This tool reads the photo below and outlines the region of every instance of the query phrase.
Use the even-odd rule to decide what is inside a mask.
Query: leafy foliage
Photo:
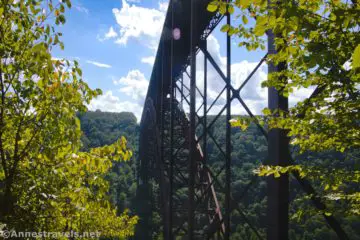
[[[292,145],[296,146],[296,152],[300,155],[309,151],[316,152],[336,151],[340,152],[353,151],[360,147],[359,134],[359,87],[360,73],[359,68],[360,20],[360,5],[358,1],[329,1],[319,0],[277,1],[253,0],[243,1],[237,0],[229,3],[220,0],[210,2],[211,10],[225,14],[228,7],[235,7],[242,18],[242,22],[237,25],[237,21],[231,26],[223,26],[222,30],[239,38],[239,46],[245,46],[248,50],[265,49],[265,37],[270,31],[274,33],[276,54],[269,54],[266,62],[276,65],[285,63],[286,68],[270,74],[267,80],[263,82],[263,87],[275,87],[283,96],[287,97],[293,92],[308,88],[316,89],[312,95],[285,112],[278,110],[264,109],[268,128],[278,128],[287,130]],[[351,182],[358,183],[358,167],[353,171],[337,171],[336,179],[323,174],[329,166],[324,166],[324,170],[306,170],[306,172],[318,172],[317,177],[325,182],[336,181],[335,185],[345,187],[342,179],[347,179]],[[349,206],[352,214],[358,214],[360,207],[359,193],[357,188],[344,190],[337,187],[330,193],[338,196],[338,200],[350,199],[353,204]],[[271,174],[279,175],[279,168],[263,167],[259,173],[266,175]],[[233,125],[244,126],[244,121],[233,121]],[[285,172],[291,169],[284,169],[280,170]],[[247,18],[252,20],[249,24]],[[341,160],[334,158],[335,162]],[[306,169],[303,165],[300,169]]]
[[[65,24],[64,10],[72,5],[69,0],[61,1],[56,6],[50,1],[35,0],[31,1],[20,0],[18,1],[1,1],[0,6],[0,109],[0,196],[1,204],[0,221],[8,229],[14,229],[18,231],[77,231],[101,231],[103,236],[125,237],[133,234],[133,229],[138,217],[129,217],[126,211],[119,215],[108,200],[107,195],[109,185],[104,176],[112,166],[112,161],[129,160],[133,154],[127,148],[125,137],[110,145],[92,149],[88,152],[79,152],[81,135],[80,122],[75,113],[85,111],[90,100],[101,93],[99,89],[91,90],[82,78],[82,72],[77,62],[72,63],[65,60],[53,60],[51,54],[52,48],[58,46],[63,49],[63,44],[59,38],[62,34],[56,30],[51,21],[50,16],[54,15],[55,25]]]

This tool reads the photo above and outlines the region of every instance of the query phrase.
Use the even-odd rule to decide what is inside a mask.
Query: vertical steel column
[[[230,239],[230,232],[231,228],[230,224],[231,202],[231,194],[230,196],[231,190],[231,128],[230,124],[231,114],[231,42],[230,36],[228,33],[226,42],[227,48],[227,67],[226,72],[227,70],[226,87],[226,105],[227,103],[226,110],[226,184],[225,207],[225,217],[224,221],[225,225],[225,239],[228,240]],[[230,25],[230,15],[228,10],[226,15],[227,19],[227,24]]]
[[[204,53],[204,83],[203,102],[203,144],[203,148],[204,164],[207,164],[207,59]],[[207,39],[203,40],[203,46],[206,51],[207,51]]]
[[[203,168],[207,168],[208,153],[207,148],[207,59],[205,53],[204,56],[204,83],[203,88],[204,86],[203,95],[203,115],[202,119],[203,127],[203,144],[202,148],[203,154]],[[205,206],[210,209],[211,206],[209,197],[206,197],[206,201]],[[202,45],[205,50],[207,50],[207,41],[206,37],[203,41]],[[207,178],[208,171],[205,171],[205,176],[202,177]]]
[[[140,134],[139,155],[139,159],[141,163],[139,167],[139,179],[136,196],[137,212],[138,215],[142,216],[139,221],[136,227],[135,233],[136,231],[135,239],[151,239],[151,229],[152,229],[150,216],[152,211],[151,200],[150,201],[151,196],[151,192],[149,180],[148,171],[147,170],[149,166],[148,156],[145,156],[145,153],[149,153],[148,152],[144,143],[149,139],[146,135],[148,131],[148,127],[145,123],[140,129]]]
[[[164,89],[164,85],[165,79],[164,80],[165,62],[164,60],[165,56],[165,42],[161,40],[160,44],[162,44],[161,57],[161,76],[160,97],[160,112],[159,117],[160,115],[159,121],[160,125],[159,130],[160,128],[160,161],[163,167],[164,165],[165,167],[164,156],[164,123],[165,113],[164,98],[166,97]],[[162,191],[166,191],[166,186],[162,185],[164,186],[160,186],[160,197],[164,202],[165,200],[164,206],[160,206],[161,209],[162,207],[163,225],[163,237],[168,236],[168,206],[168,202],[165,201],[168,199],[162,199],[165,197]],[[160,178],[163,173],[164,169],[160,167],[159,172],[160,170]]]
[[[170,156],[169,162],[170,160],[169,179],[169,227],[167,239],[171,240],[173,239],[172,232],[172,222],[173,216],[172,212],[173,208],[173,154],[173,139],[174,117],[174,111],[173,107],[174,95],[174,85],[173,85],[175,78],[174,80],[173,73],[173,47],[174,41],[173,43],[174,38],[172,33],[171,40],[171,46],[170,67],[171,71],[170,80],[170,154],[169,158]],[[172,26],[171,30],[173,31],[174,29],[174,16],[173,1],[171,1],[171,6],[168,8],[171,10],[172,22],[171,24]]]
[[[278,178],[274,178],[274,176],[270,176],[267,181],[268,186],[267,215],[268,220],[267,229],[267,240],[288,240],[289,218],[288,214],[289,204],[289,180],[287,174],[283,174]],[[274,166],[278,165],[285,166],[289,164],[289,139],[285,130],[281,129],[271,129],[268,134],[268,164]],[[288,111],[288,99],[280,94],[279,91],[272,87],[268,88],[268,107],[272,110],[279,109],[282,111]],[[275,47],[274,39],[275,37],[273,31],[268,31],[268,54],[276,54],[277,50]],[[276,66],[272,63],[269,63],[268,68],[268,74],[284,70],[286,67],[286,63],[281,63]],[[269,0],[269,5],[271,8],[271,0]]]
[[[190,40],[191,67],[190,90],[190,117],[189,140],[189,153],[190,153],[188,166],[189,176],[189,195],[188,218],[188,239],[190,240],[194,239],[195,211],[195,184],[196,162],[196,150],[195,133],[195,129],[196,125],[195,120],[196,108],[195,110],[196,92],[196,37],[196,0],[191,0],[191,17]]]

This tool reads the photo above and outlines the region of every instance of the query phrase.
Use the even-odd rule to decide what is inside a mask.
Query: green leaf
[[[48,36],[50,33],[50,27],[48,25],[45,30],[45,32]]]
[[[352,66],[355,70],[355,68],[360,68],[360,44],[358,44],[358,45],[355,49],[353,53],[352,60]]]
[[[226,15],[227,9],[226,4],[225,3],[221,3],[219,7],[219,12],[224,15],[225,13]]]
[[[237,28],[230,26],[230,28],[228,32],[228,35],[231,36],[236,33],[237,33]]]
[[[344,20],[343,21],[343,26],[344,28],[348,28],[348,26],[351,20],[352,20],[352,16],[345,16]]]
[[[325,212],[324,214],[329,217],[330,216],[332,216],[332,213],[328,212]]]
[[[264,115],[271,115],[271,110],[268,108],[264,108],[262,111]]]
[[[60,15],[58,18],[61,23],[64,24],[65,24],[66,20],[64,15]]]
[[[55,45],[59,43],[59,40],[58,35],[55,35],[54,43],[53,44]]]
[[[263,36],[265,33],[266,29],[265,25],[260,24],[259,25],[257,21],[255,28],[254,29],[254,34],[257,36]]]
[[[246,16],[244,15],[242,15],[242,20],[244,24],[247,24],[248,22],[248,20]]]
[[[82,77],[82,70],[80,68],[76,68],[76,70],[80,77],[81,75]]]
[[[229,5],[228,8],[228,10],[229,14],[233,14],[235,10],[234,9],[233,5]]]
[[[250,6],[251,2],[250,0],[241,0],[240,2],[240,6],[244,9],[246,9]]]
[[[66,4],[68,8],[71,8],[71,1],[69,0],[65,0]]]
[[[230,28],[230,25],[226,24],[222,26],[220,30],[222,32],[228,32]]]
[[[63,13],[65,12],[65,8],[63,4],[61,4],[60,7],[60,12]]]
[[[208,4],[207,9],[209,12],[213,12],[217,11],[218,7],[218,3],[216,2],[212,2]]]

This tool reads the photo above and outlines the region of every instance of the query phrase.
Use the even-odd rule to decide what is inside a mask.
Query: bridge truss
[[[224,17],[230,25],[230,16],[206,11],[209,0],[171,0],[168,9],[150,81],[141,121],[138,169],[138,186],[137,195],[140,220],[136,233],[136,239],[155,239],[154,233],[160,231],[163,239],[230,239],[232,230],[232,213],[240,217],[239,225],[245,225],[259,239],[288,239],[289,221],[289,176],[283,175],[279,178],[267,177],[267,184],[267,210],[264,224],[265,231],[259,230],[248,217],[241,202],[251,188],[261,181],[255,176],[250,177],[241,193],[234,196],[232,192],[232,142],[230,121],[232,114],[231,103],[237,101],[245,110],[250,117],[257,121],[253,113],[242,97],[242,91],[265,61],[267,53],[240,86],[234,86],[231,81],[231,39],[227,35],[226,44],[226,69],[221,69],[207,49],[207,38]],[[285,166],[290,164],[289,140],[283,130],[268,131],[257,124],[258,129],[268,143],[268,154],[264,163],[270,165],[280,165]],[[209,98],[207,73],[209,65],[216,70],[223,85],[216,98]],[[288,110],[288,100],[271,87],[268,91],[268,108]],[[310,195],[315,206],[323,211],[325,207],[307,180],[294,175],[305,192]],[[340,239],[349,239],[334,217],[324,215],[326,222],[336,233]],[[210,168],[208,150],[210,141],[219,153],[217,161],[222,163],[218,168]],[[212,130],[216,121],[222,121],[226,135],[224,141],[218,142],[214,136]],[[272,33],[268,33],[268,54],[275,53]],[[204,73],[200,82],[196,75],[197,67],[204,68]],[[197,66],[196,58],[201,51],[203,58],[203,66]],[[268,72],[278,71],[282,66],[268,65]],[[215,105],[222,106],[216,115],[209,115]],[[180,36],[174,37],[174,29],[181,30],[175,33]],[[223,97],[227,100],[222,103],[219,99]],[[161,225],[163,229],[156,229]],[[187,75],[188,81],[184,80]]]

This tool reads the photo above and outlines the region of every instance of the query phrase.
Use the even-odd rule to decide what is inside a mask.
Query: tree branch
[[[4,111],[5,97],[4,86],[2,68],[2,64],[0,61],[0,79],[1,97],[0,116],[0,154],[2,166],[4,170],[5,176],[6,177],[8,176],[6,160],[4,151],[3,147],[3,143],[2,139],[4,123]]]

